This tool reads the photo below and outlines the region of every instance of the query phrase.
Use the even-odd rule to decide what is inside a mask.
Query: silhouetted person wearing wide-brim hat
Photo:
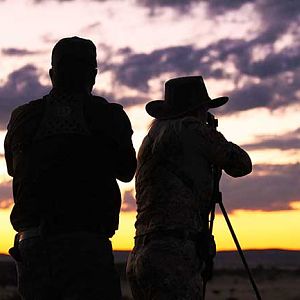
[[[213,189],[213,177],[212,164],[234,177],[244,176],[251,172],[252,164],[248,154],[237,145],[227,141],[221,133],[207,123],[208,117],[208,109],[224,105],[228,100],[227,96],[214,99],[209,98],[202,76],[191,76],[171,79],[165,83],[165,100],[150,101],[146,106],[147,112],[155,119],[139,150],[136,178],[136,189],[137,211],[135,245],[129,257],[127,264],[127,274],[131,287],[134,299],[152,300],[197,300],[202,299],[202,281],[201,274],[208,251],[214,248],[214,243],[208,234],[208,216],[211,209]]]
[[[5,156],[9,175],[13,177],[14,206],[11,215],[11,222],[17,233],[14,246],[9,252],[17,262],[19,291],[24,300],[97,299],[117,300],[121,298],[120,283],[115,269],[110,239],[118,228],[121,200],[119,188],[116,179],[127,182],[133,178],[136,167],[136,158],[131,139],[133,133],[130,122],[121,105],[110,103],[103,98],[91,94],[97,72],[96,47],[91,41],[77,37],[61,39],[54,47],[52,53],[52,67],[49,72],[53,86],[49,94],[40,99],[32,101],[15,109],[11,116],[5,141]]]

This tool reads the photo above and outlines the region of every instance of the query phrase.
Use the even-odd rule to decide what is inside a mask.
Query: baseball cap
[[[75,36],[71,37],[64,38],[58,41],[55,45],[52,51],[51,65],[55,67],[64,62],[75,62],[73,63],[80,62],[89,65],[94,68],[97,68],[96,47],[92,41],[90,40]]]

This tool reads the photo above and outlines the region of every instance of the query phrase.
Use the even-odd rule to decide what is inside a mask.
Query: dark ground
[[[245,251],[246,258],[250,266],[263,300],[300,300],[300,251],[264,250],[262,251]],[[219,252],[215,261],[215,268],[213,280],[208,283],[206,300],[247,300],[256,299],[247,275],[240,261],[238,254],[234,251],[228,252]],[[16,291],[16,272],[14,263],[9,256],[0,255],[0,300],[21,300]],[[126,259],[129,252],[115,252],[116,263],[116,267],[120,275],[124,300],[132,299],[130,291],[125,275]]]

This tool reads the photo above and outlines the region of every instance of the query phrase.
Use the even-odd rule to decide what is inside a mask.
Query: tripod
[[[233,239],[246,271],[256,296],[256,300],[260,300],[262,299],[260,295],[249,267],[240,245],[229,218],[222,201],[222,194],[219,188],[219,181],[221,177],[221,170],[214,165],[212,166],[213,182],[213,192],[210,215],[208,232],[210,237],[212,236],[213,228],[213,224],[215,217],[215,208],[217,203],[221,210],[224,217]],[[210,112],[207,124],[215,129],[218,125],[218,121]],[[212,261],[213,257],[209,257],[206,268],[212,268],[205,272],[212,275],[213,262]],[[207,282],[209,278],[205,276],[203,278],[203,299],[205,299],[205,295]]]

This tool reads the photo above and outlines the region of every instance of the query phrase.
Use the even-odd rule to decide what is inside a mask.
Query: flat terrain
[[[287,272],[269,271],[261,270],[261,274],[256,274],[255,280],[260,292],[262,299],[267,300],[300,300],[300,271],[297,276],[295,273],[289,271]],[[249,280],[244,275],[236,274],[228,274],[226,271],[224,274],[220,273],[208,284],[207,291],[207,300],[248,300],[256,299],[256,297]]]
[[[256,274],[255,278],[263,300],[300,300],[300,271],[297,272],[272,270],[272,271],[261,270],[260,276]],[[242,274],[242,270],[234,272],[219,271],[211,282],[208,283],[206,300],[255,300],[256,298],[254,292],[247,277]],[[15,286],[7,286],[3,287],[0,287],[0,300],[21,300],[17,294]],[[126,300],[132,299],[129,287],[127,281],[122,280],[123,299]]]
[[[266,251],[244,251],[263,300],[300,300],[300,251],[264,250]],[[215,267],[214,276],[207,286],[206,300],[255,300],[256,298],[252,286],[236,252],[222,252],[217,255]],[[9,257],[0,255],[0,300],[21,300],[16,291],[16,275],[13,261]],[[125,264],[128,252],[119,252],[115,254],[116,258],[116,266],[121,278],[122,289],[124,300],[132,299],[129,286],[125,274]]]
[[[255,269],[253,273],[260,293],[263,300],[300,300],[300,270],[294,271],[288,270],[275,270]],[[227,271],[229,270],[219,270],[215,272],[214,279],[207,284],[206,300],[255,300],[256,297],[250,282],[247,276],[243,270]],[[122,287],[124,299],[132,299],[127,282],[122,281]]]

